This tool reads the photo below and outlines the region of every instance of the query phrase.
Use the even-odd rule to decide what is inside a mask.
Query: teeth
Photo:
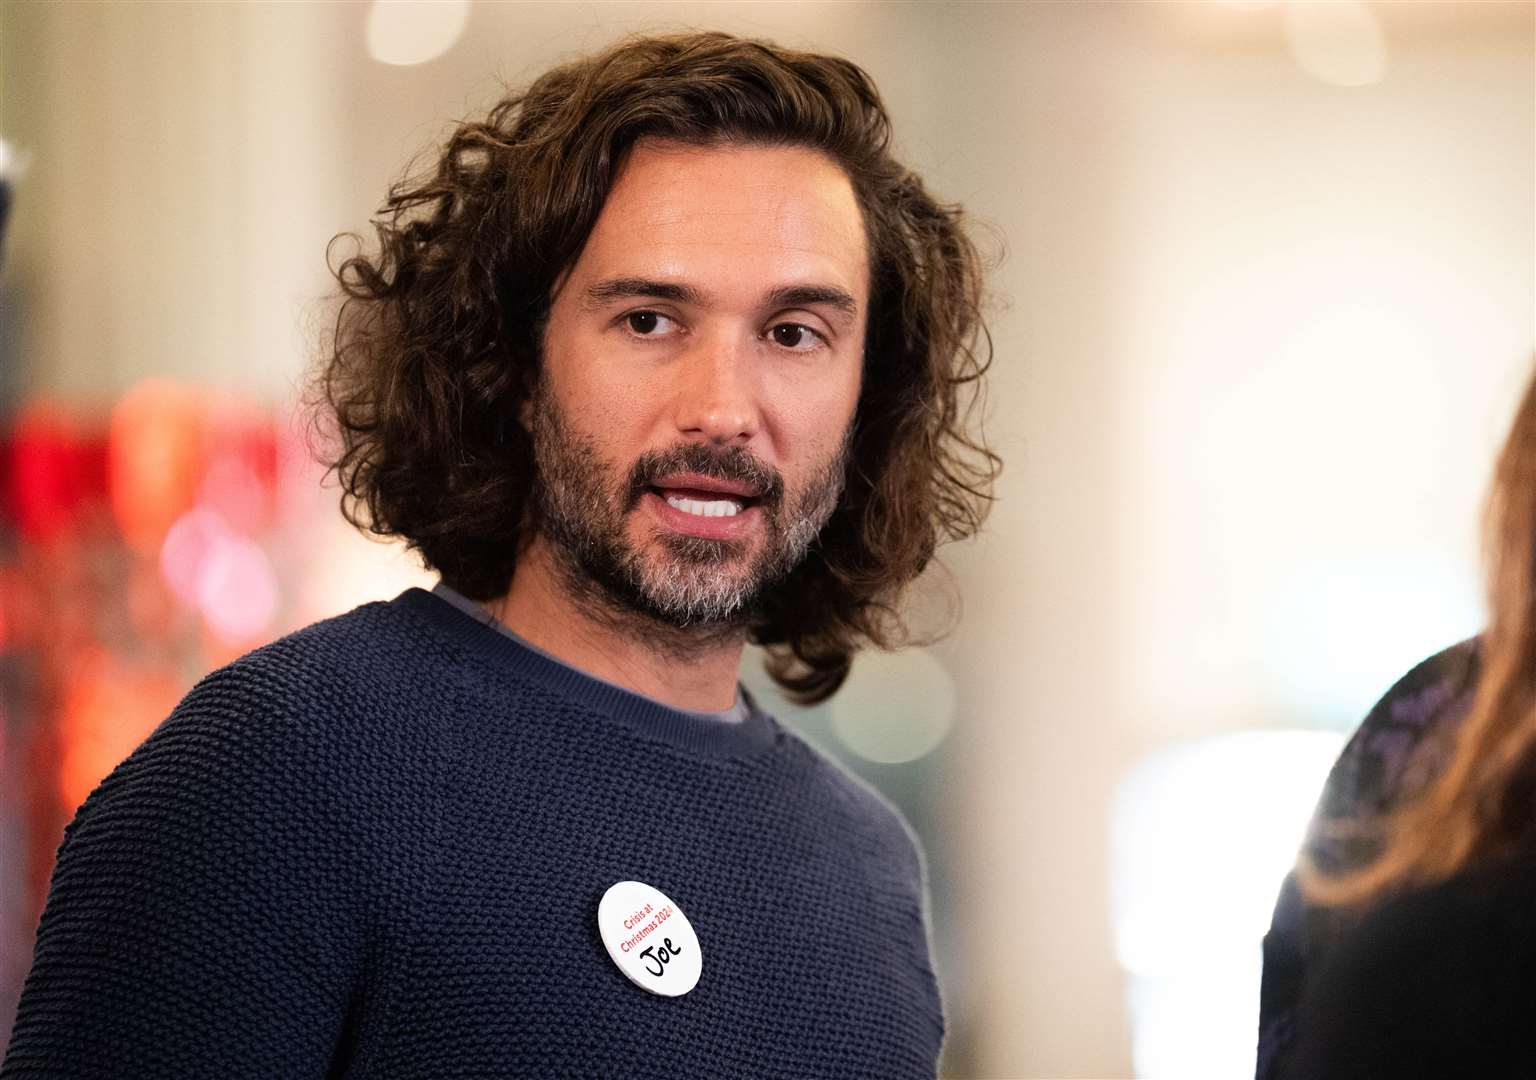
[[[684,512],[704,517],[721,517],[734,516],[741,512],[741,504],[732,500],[694,500],[668,495],[665,500],[669,505]]]

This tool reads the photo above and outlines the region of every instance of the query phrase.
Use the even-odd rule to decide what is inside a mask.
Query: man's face
[[[869,271],[862,219],[849,180],[831,160],[801,147],[706,147],[643,141],[630,155],[576,263],[555,294],[545,335],[542,377],[530,415],[539,475],[541,539],[549,544],[569,588],[678,627],[742,622],[765,590],[798,563],[834,508],[843,486],[847,439],[860,389]]]

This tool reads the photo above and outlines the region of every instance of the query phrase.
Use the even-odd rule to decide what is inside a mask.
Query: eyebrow
[[[635,298],[651,298],[698,305],[704,303],[705,297],[699,290],[684,284],[640,278],[615,278],[595,283],[585,291],[588,307],[598,307],[617,300]],[[772,289],[767,298],[769,305],[775,307],[807,307],[820,305],[831,308],[850,321],[858,314],[858,304],[854,297],[844,289],[825,285],[795,285]]]
[[[853,296],[841,288],[819,285],[800,285],[775,289],[769,295],[770,304],[776,307],[807,307],[820,305],[829,307],[851,321],[858,314],[858,305]]]
[[[587,289],[586,295],[589,306],[600,306],[619,299],[636,298],[651,298],[669,300],[680,303],[699,304],[703,299],[702,294],[692,287],[680,284],[636,278],[620,278],[598,282]]]

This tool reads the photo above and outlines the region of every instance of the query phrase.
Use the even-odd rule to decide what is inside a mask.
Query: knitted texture
[[[689,716],[561,667],[418,589],[283,638],[208,677],[84,803],[65,834],[2,1077],[29,1077],[505,1077],[510,1078],[933,1077],[944,1030],[928,951],[920,854],[890,806],[760,711],[732,726]],[[696,989],[678,999],[655,996],[630,983],[607,956],[594,921],[603,891],[630,878],[667,893],[698,934],[704,969]]]

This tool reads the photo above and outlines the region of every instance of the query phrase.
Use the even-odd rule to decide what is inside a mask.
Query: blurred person
[[[1371,711],[1333,768],[1296,871],[1286,879],[1265,944],[1258,1069],[1260,1080],[1392,1077],[1536,1077],[1536,1038],[1529,1013],[1536,996],[1536,577],[1536,386],[1529,385],[1499,459],[1488,509],[1490,624],[1483,635],[1430,658],[1401,679]]]
[[[874,85],[852,62],[714,34],[638,39],[556,68],[454,132],[429,174],[400,182],[376,223],[379,250],[339,261],[342,309],[315,383],[350,521],[411,545],[442,582],[306,628],[211,674],[86,800],[65,833],[3,1076],[328,1076],[933,1077],[945,1027],[927,939],[922,854],[897,812],[760,710],[736,682],[744,643],[764,645],[772,677],[807,703],[835,694],[860,647],[903,644],[900,597],[944,541],[973,535],[985,516],[999,462],[969,423],[966,397],[982,374],[981,269],[957,208],[941,204],[889,153],[890,124]]]

